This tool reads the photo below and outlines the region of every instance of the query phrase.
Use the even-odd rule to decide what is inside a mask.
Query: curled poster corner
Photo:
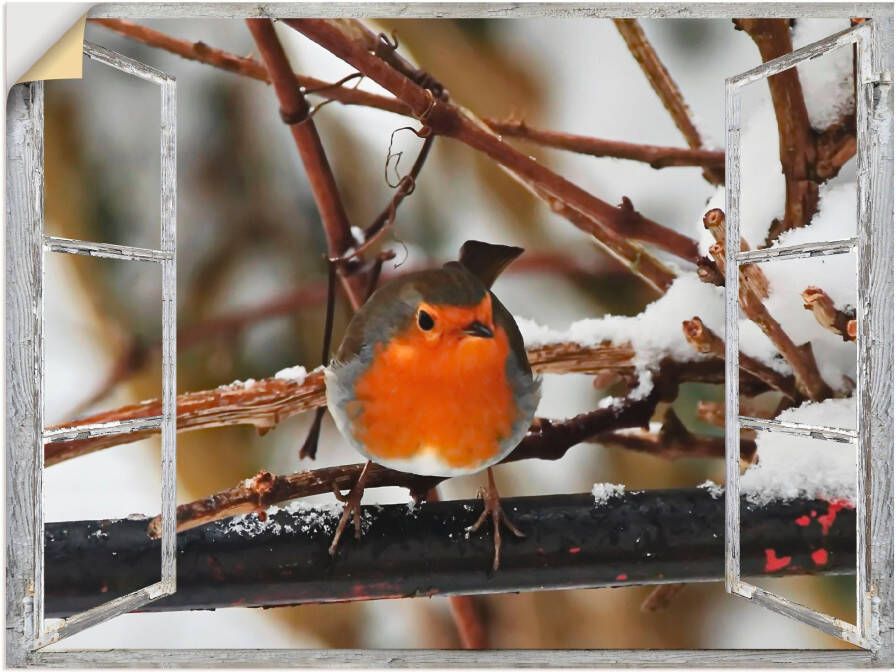
[[[90,3],[11,3],[6,6],[6,78],[7,90],[15,83],[39,80],[75,78],[82,78],[84,30]]]

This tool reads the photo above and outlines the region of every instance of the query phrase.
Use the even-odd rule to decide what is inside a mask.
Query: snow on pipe
[[[625,492],[613,487],[594,496],[582,494],[504,499],[504,507],[527,536],[521,540],[505,532],[500,571],[490,572],[493,549],[489,524],[466,540],[464,528],[478,516],[482,503],[475,500],[364,507],[362,540],[356,541],[348,531],[334,559],[327,551],[339,511],[336,507],[314,507],[302,502],[271,509],[263,521],[255,513],[213,523],[178,534],[178,593],[145,606],[146,611],[205,609],[236,606],[264,606],[406,597],[723,580],[724,499],[711,488]],[[46,617],[64,617],[159,580],[160,543],[146,536],[147,518],[134,517],[118,520],[59,522],[46,524]],[[855,511],[844,501],[794,500],[756,505],[742,502],[742,563],[744,576],[820,573],[839,574],[855,572]]]

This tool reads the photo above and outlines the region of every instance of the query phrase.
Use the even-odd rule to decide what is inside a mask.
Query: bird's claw
[[[341,537],[349,522],[353,522],[355,539],[361,539],[361,522],[362,518],[361,501],[364,491],[364,484],[370,461],[365,466],[357,481],[346,495],[342,494],[335,482],[332,484],[334,495],[337,499],[344,504],[341,516],[329,548],[329,555],[335,556]]]
[[[500,568],[501,534],[501,524],[505,525],[517,538],[522,538],[526,535],[511,521],[501,506],[499,494],[495,485],[493,476],[490,468],[488,475],[489,480],[488,487],[480,488],[477,494],[477,498],[482,499],[484,508],[476,522],[465,528],[467,535],[478,531],[488,518],[491,517],[493,526],[494,554],[492,566],[494,572]]]

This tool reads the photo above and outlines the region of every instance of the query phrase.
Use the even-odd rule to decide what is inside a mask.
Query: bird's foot
[[[333,487],[334,494],[338,500],[344,504],[343,511],[329,548],[329,555],[335,556],[340,539],[349,522],[354,521],[355,539],[361,539],[361,501],[364,491],[364,487],[371,462],[367,461],[356,482],[346,496],[342,494],[334,482]]]
[[[488,471],[488,486],[480,489],[478,495],[483,501],[484,508],[480,516],[474,524],[466,528],[467,534],[478,531],[488,518],[491,517],[493,525],[494,553],[493,564],[493,570],[497,571],[500,565],[501,539],[501,524],[505,526],[516,536],[520,538],[525,537],[524,533],[517,528],[504,511],[500,502],[500,496],[496,487],[491,467]]]

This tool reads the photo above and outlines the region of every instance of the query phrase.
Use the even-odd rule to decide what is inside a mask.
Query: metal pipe
[[[264,523],[254,514],[209,524],[177,535],[178,592],[143,607],[151,611],[247,606],[268,606],[421,596],[508,592],[682,582],[717,581],[723,579],[724,499],[704,489],[629,491],[598,504],[590,494],[511,498],[503,500],[505,511],[527,535],[523,540],[505,533],[501,567],[496,573],[490,570],[493,549],[489,525],[466,540],[464,528],[477,518],[482,504],[475,500],[364,507],[364,532],[359,542],[347,533],[334,559],[327,551],[340,509],[299,504],[268,513]],[[61,522],[46,524],[46,616],[67,616],[159,580],[160,545],[146,535],[147,517],[118,520]],[[820,500],[798,500],[755,506],[742,502],[742,565],[745,576],[816,573],[850,573],[855,571],[855,515],[852,509]]]

